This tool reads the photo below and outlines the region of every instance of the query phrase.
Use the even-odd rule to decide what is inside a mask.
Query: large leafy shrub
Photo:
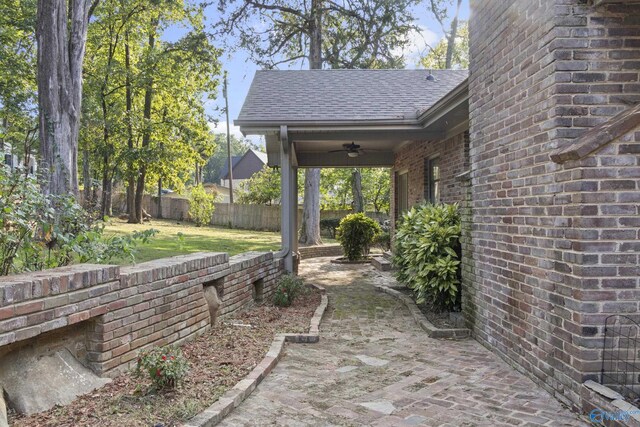
[[[76,262],[91,262],[104,263],[114,259],[134,258],[137,241],[145,241],[158,231],[148,230],[123,236],[106,237],[103,232],[105,227],[102,222],[93,221],[89,214],[70,196],[55,196],[43,194],[35,178],[18,169],[13,171],[0,165],[0,276],[27,271],[33,271],[63,266]]]
[[[189,208],[189,215],[192,221],[198,226],[205,226],[210,224],[215,208],[214,201],[215,203],[215,195],[208,193],[202,185],[199,185],[192,188],[189,200],[190,203]]]
[[[369,250],[376,237],[381,231],[379,224],[374,220],[368,217],[364,213],[348,214],[340,221],[340,225],[336,231],[336,236],[343,249],[348,260],[354,261],[363,259],[369,252]]]
[[[413,208],[404,214],[397,228],[395,236],[394,261],[397,279],[405,284],[414,291],[417,302],[421,303],[428,299],[432,301],[437,308],[450,309],[455,305],[458,294],[459,274],[459,257],[460,217],[457,205],[433,204],[424,204]]]
[[[188,363],[179,347],[175,346],[166,346],[162,347],[156,347],[150,350],[140,353],[134,373],[136,377],[141,377],[145,375],[151,380],[155,390],[161,390],[167,388],[175,388],[180,384],[188,372]]]
[[[277,280],[273,300],[275,305],[281,307],[289,307],[302,290],[304,285],[302,279],[291,275],[284,275]]]

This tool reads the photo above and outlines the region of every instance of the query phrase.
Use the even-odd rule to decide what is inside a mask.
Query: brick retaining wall
[[[173,257],[125,267],[83,264],[38,272],[6,277],[0,280],[0,355],[30,339],[74,325],[88,325],[86,335],[86,364],[101,376],[114,376],[126,369],[133,363],[139,351],[148,347],[181,342],[206,330],[211,322],[203,291],[205,286],[215,286],[221,301],[220,315],[227,315],[251,303],[256,298],[266,298],[272,293],[275,281],[284,271],[283,263],[269,252],[241,254],[230,258],[225,253],[202,253]]]
[[[337,244],[333,245],[322,245],[305,247],[301,247],[298,249],[300,256],[302,260],[311,258],[324,257],[329,257],[333,256],[338,257],[343,256],[343,250],[341,246]]]

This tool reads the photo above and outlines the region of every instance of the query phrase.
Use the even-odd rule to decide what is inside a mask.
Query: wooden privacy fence
[[[211,222],[212,225],[251,230],[280,231],[280,206],[216,203]],[[162,218],[189,221],[189,200],[184,197],[162,197]],[[143,207],[153,218],[159,218],[157,196],[144,195]],[[321,220],[328,219],[339,219],[352,212],[347,210],[322,210],[321,215]],[[115,212],[124,212],[126,207],[125,194],[119,193],[113,196],[113,207]],[[388,215],[383,213],[367,212],[368,216],[381,222],[389,219]],[[301,227],[302,209],[298,211],[298,227]]]

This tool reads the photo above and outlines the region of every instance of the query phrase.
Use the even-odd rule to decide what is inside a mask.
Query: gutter
[[[441,118],[447,113],[462,103],[469,100],[469,82],[467,78],[464,81],[433,105],[418,116],[418,120],[423,128],[427,128],[428,127]]]

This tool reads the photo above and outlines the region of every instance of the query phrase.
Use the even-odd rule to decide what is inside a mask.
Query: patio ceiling
[[[439,140],[466,129],[468,125],[468,94],[466,72],[449,70],[433,71],[434,80],[426,79],[430,72],[423,70],[317,70],[313,72],[304,71],[288,72],[259,72],[256,76],[239,117],[235,122],[244,134],[265,135],[269,165],[280,166],[281,127],[285,125],[292,152],[293,167],[317,167],[392,166],[396,152],[408,142],[419,140]],[[343,145],[353,143],[361,145],[358,157],[349,157],[345,151],[331,152],[343,149]]]

